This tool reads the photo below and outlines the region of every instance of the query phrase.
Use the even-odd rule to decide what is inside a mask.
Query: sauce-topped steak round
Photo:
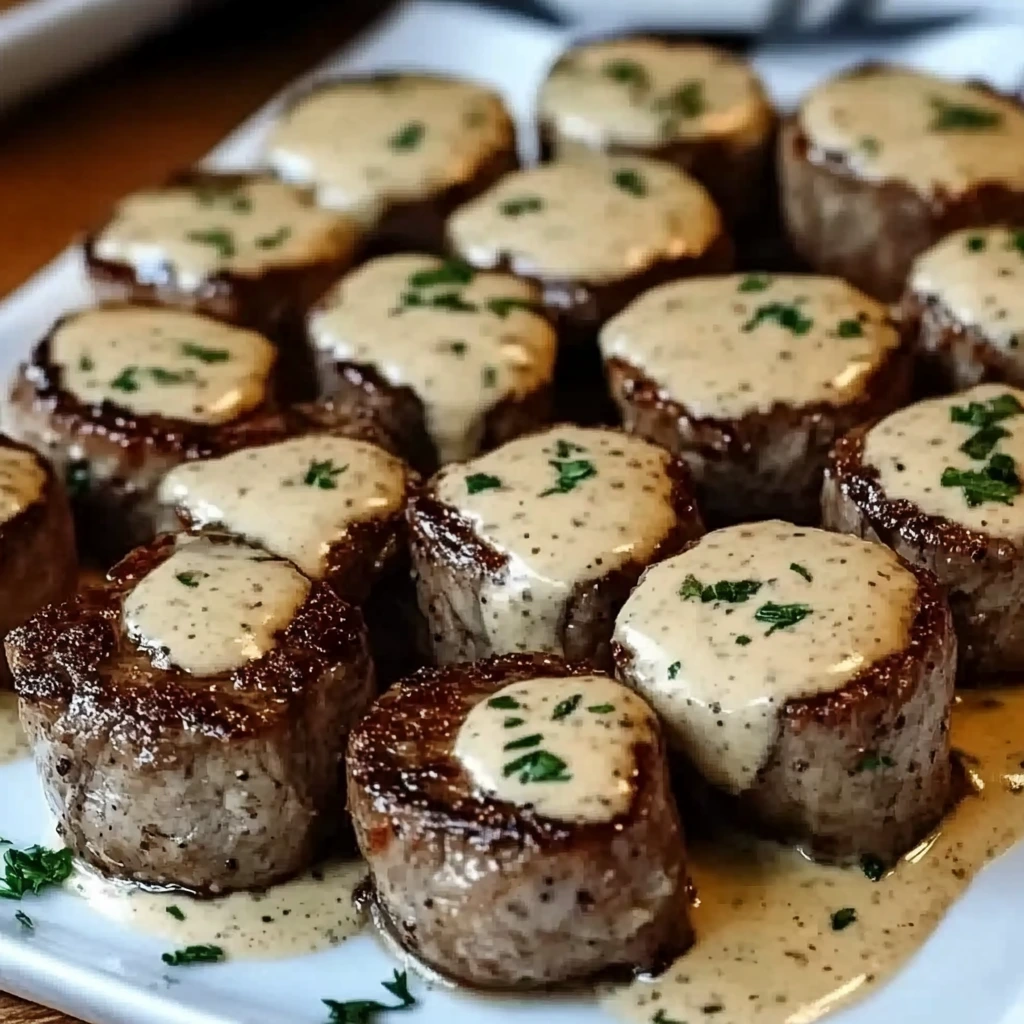
[[[1020,671],[1024,666],[1024,500],[1021,477],[1024,466],[1024,391],[997,384],[984,384],[955,395],[923,401],[890,415],[871,428],[855,431],[838,442],[826,474],[822,508],[826,526],[889,544],[907,561],[930,569],[948,591],[960,645],[960,682],[972,683],[978,674]]]
[[[686,862],[681,828],[670,788],[660,730],[652,710],[630,690],[585,667],[542,656],[506,656],[482,662],[420,672],[385,693],[351,734],[348,752],[348,795],[360,848],[369,863],[380,915],[407,950],[431,967],[460,982],[482,988],[546,987],[614,968],[655,970],[690,945]]]
[[[614,644],[617,675],[648,699],[664,720],[672,744],[713,787],[735,799],[735,810],[764,830],[828,859],[869,855],[889,863],[934,827],[949,803],[951,778],[948,729],[957,644],[947,603],[932,573],[908,566],[884,546],[777,520],[712,531],[684,552],[647,570],[617,618]]]
[[[610,665],[608,645],[614,617],[644,567],[676,551],[703,531],[684,466],[662,448],[618,432],[563,425],[513,441],[480,458],[442,470],[409,505],[410,540],[420,606],[428,621],[436,660],[442,664],[506,653],[540,651]]]
[[[458,205],[478,194],[518,164],[514,124],[499,95],[485,86],[454,78],[418,73],[354,77],[321,83],[292,103],[277,120],[266,147],[266,159],[273,170],[287,180],[314,188],[319,204],[345,213],[372,235],[371,245],[377,252],[405,249],[442,250],[445,218]]]
[[[899,298],[914,258],[951,231],[968,226],[1024,221],[1024,110],[1018,101],[979,84],[959,82],[900,67],[869,65],[840,75],[812,89],[782,132],[780,158],[783,212],[794,247],[814,269],[839,275],[885,301]]]
[[[647,35],[591,41],[574,46],[557,60],[542,87],[536,104],[542,143],[548,155],[564,161],[596,150],[654,156],[679,166],[705,184],[731,223],[749,216],[768,198],[765,187],[776,118],[761,83],[748,61],[735,54],[689,40]]]
[[[1018,387],[1024,384],[1024,230],[1003,227],[966,229],[952,234],[915,259],[902,303],[907,319],[917,328],[917,351],[942,390],[962,390],[987,380],[1004,381]]]
[[[910,362],[900,334],[885,307],[835,277],[754,274],[691,279],[669,283],[644,294],[602,329],[600,343],[610,385],[627,430],[659,443],[686,460],[693,475],[702,511],[714,523],[779,516],[801,522],[818,521],[821,475],[832,442],[852,427],[897,408],[908,395]]]
[[[370,411],[395,433],[407,436],[409,449],[423,453],[418,461],[429,466],[465,458],[548,422],[557,343],[553,328],[540,310],[538,287],[510,275],[477,272],[466,263],[413,254],[399,254],[370,261],[341,280],[318,303],[308,320],[309,335],[318,354],[322,392],[334,395],[337,402]]]
[[[59,832],[76,855],[108,875],[156,885],[174,885],[205,894],[270,885],[308,866],[341,823],[344,745],[349,730],[373,698],[374,681],[362,617],[323,584],[310,581],[291,564],[227,537],[174,535],[137,550],[110,571],[106,584],[86,588],[67,602],[48,606],[7,637],[7,650],[24,724]]]

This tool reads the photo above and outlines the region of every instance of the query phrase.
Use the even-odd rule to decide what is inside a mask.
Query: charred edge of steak
[[[116,721],[125,738],[140,745],[156,743],[169,731],[191,730],[200,734],[229,739],[261,732],[289,713],[287,702],[331,667],[365,657],[365,630],[360,610],[342,601],[327,584],[313,582],[305,602],[278,638],[278,644],[260,658],[223,675],[198,679],[176,669],[159,669],[125,634],[121,619],[123,601],[136,583],[174,553],[177,536],[165,535],[131,553],[111,570],[104,585],[85,588],[67,602],[48,606],[7,636],[7,652],[16,675],[15,688],[20,698],[30,702],[69,703],[77,697],[88,702],[102,719]],[[133,671],[119,674],[110,662],[126,655],[134,659]]]

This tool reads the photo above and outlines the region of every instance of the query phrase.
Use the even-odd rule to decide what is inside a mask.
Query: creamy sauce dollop
[[[436,492],[440,501],[455,508],[472,522],[476,535],[508,558],[507,566],[483,582],[481,592],[485,627],[495,652],[538,651],[560,653],[559,625],[566,602],[577,584],[602,577],[630,561],[645,563],[675,524],[676,516],[671,501],[673,483],[667,472],[669,453],[645,441],[610,431],[565,425],[508,443],[472,462],[446,467],[437,478]]]
[[[758,145],[771,129],[772,113],[762,85],[748,63],[737,56],[709,46],[647,38],[599,41],[574,48],[559,60],[539,93],[539,118],[553,126],[559,159],[571,154],[574,144],[601,150],[615,144],[655,148],[680,140],[722,139],[737,147]]]
[[[60,370],[62,387],[82,402],[96,405],[106,401],[140,415],[156,415],[193,422],[213,424],[228,422],[260,405],[266,398],[275,358],[274,346],[261,335],[188,312],[139,307],[118,307],[83,311],[64,321],[51,336],[50,359]]]
[[[1013,101],[971,85],[904,68],[886,68],[841,76],[816,87],[804,100],[797,117],[813,151],[841,157],[857,175],[872,181],[900,180],[924,196],[961,194],[986,182],[1024,189],[1024,111]]]
[[[402,462],[385,451],[366,442],[323,434],[307,436],[235,452],[222,458],[185,463],[171,471],[160,484],[159,500],[183,510],[194,527],[219,526],[295,564],[310,578],[323,578],[330,547],[343,541],[352,525],[396,514],[404,502],[407,478]]]
[[[739,418],[751,412],[769,413],[778,402],[797,407],[820,404],[843,405],[861,397],[870,378],[901,341],[885,307],[839,279],[810,275],[774,275],[752,274],[688,279],[663,285],[645,293],[601,329],[600,344],[604,359],[620,358],[657,383],[667,397],[682,404],[696,417]]]
[[[468,458],[480,449],[487,414],[506,398],[519,399],[552,380],[557,341],[553,328],[535,309],[541,299],[537,287],[508,275],[478,273],[460,264],[446,264],[434,257],[405,254],[370,261],[340,281],[320,302],[308,321],[314,344],[339,360],[372,365],[391,385],[411,387],[423,401],[428,430],[443,463]]]
[[[177,668],[197,676],[211,676],[229,672],[257,659],[276,646],[278,632],[287,627],[309,594],[310,582],[288,563],[240,543],[216,543],[210,540],[187,538],[172,555],[141,579],[124,600],[123,617],[127,635],[143,649],[152,653],[154,665],[161,668]]]
[[[236,186],[216,183],[171,187],[131,194],[119,203],[113,217],[95,239],[94,254],[102,260],[130,265],[142,283],[162,283],[171,278],[182,290],[195,291],[212,275],[222,272],[254,276],[271,269],[300,266],[350,255],[358,239],[354,223],[338,213],[320,209],[302,191],[276,181],[259,179]]]
[[[983,533],[1020,543],[1024,542],[1024,495],[1011,485],[1003,500],[984,497],[985,492],[942,482],[948,470],[990,475],[993,457],[1010,457],[1016,474],[1024,478],[1024,391],[997,384],[984,384],[958,394],[922,401],[889,415],[866,433],[863,451],[863,463],[878,470],[878,481],[888,500],[909,500],[925,514],[941,517]],[[979,427],[968,422],[954,422],[953,416],[967,416],[972,402],[989,408],[992,401],[1018,405],[1021,410],[998,420],[994,425],[1002,433],[991,446],[982,445],[975,450],[979,458],[961,449],[979,434]],[[972,493],[979,498],[977,505],[968,503]]]
[[[667,163],[642,157],[608,157],[595,154],[577,162],[551,164],[509,174],[487,192],[460,208],[449,220],[449,232],[457,252],[477,267],[492,268],[507,256],[513,272],[543,278],[578,280],[599,285],[637,275],[660,261],[701,256],[721,234],[721,216],[706,190],[695,180]]]
[[[1002,351],[1016,354],[1017,358],[1024,359],[1024,331],[1024,231],[998,227],[963,230],[953,233],[917,258],[912,269],[909,287],[916,295],[937,300],[961,326],[977,329],[987,341]]]
[[[288,180],[314,186],[321,205],[344,211],[368,228],[395,202],[426,199],[452,186],[469,182],[495,156],[515,148],[514,127],[498,94],[475,83],[411,74],[345,82],[317,89],[282,114],[269,139],[266,158],[275,171]]]
[[[642,693],[665,721],[672,741],[712,783],[736,794],[748,788],[766,761],[779,734],[781,712],[788,701],[839,690],[856,675],[907,644],[917,605],[917,581],[889,548],[845,535],[769,521],[712,531],[685,552],[649,568],[618,615],[614,637],[633,658]]]
[[[46,481],[46,473],[36,453],[15,448],[0,447],[0,525],[10,521],[42,497]]]
[[[507,685],[473,707],[457,734],[454,752],[476,786],[492,797],[519,806],[530,806],[540,815],[562,821],[592,823],[610,821],[628,811],[636,791],[636,747],[655,741],[657,726],[652,710],[629,689],[601,675],[562,678],[538,678]]]

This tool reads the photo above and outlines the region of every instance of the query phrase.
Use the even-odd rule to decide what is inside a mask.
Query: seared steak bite
[[[73,524],[64,488],[50,465],[28,447],[0,435],[0,638],[50,602],[59,601],[74,591],[78,571]],[[6,658],[0,653],[0,690],[10,684]]]
[[[159,512],[155,491],[164,474],[175,465],[226,446],[245,425],[266,416],[273,407],[275,352],[263,336],[190,313],[146,307],[121,306],[83,311],[59,321],[18,372],[5,413],[7,431],[47,456],[69,488],[84,546],[104,558],[116,557],[132,546],[152,539]]]
[[[827,860],[870,855],[889,864],[936,825],[949,803],[951,777],[948,727],[955,673],[956,639],[944,595],[929,570],[908,566],[887,548],[841,535],[769,521],[710,532],[685,552],[647,570],[616,621],[614,646],[617,676],[636,689],[660,712],[672,744],[710,784],[734,799],[733,809],[755,826]]]
[[[269,885],[306,867],[339,825],[343,802],[342,765],[346,735],[373,697],[373,674],[361,615],[323,584],[311,582],[291,565],[227,537],[165,536],[116,565],[103,585],[85,589],[66,603],[50,605],[8,636],[7,649],[24,724],[59,832],[75,854],[106,874],[142,883],[179,886],[204,894]]]
[[[610,386],[627,430],[659,443],[685,460],[693,475],[700,507],[712,523],[778,516],[809,524],[818,521],[821,476],[831,443],[852,427],[897,408],[907,396],[910,382],[910,355],[885,307],[838,279],[805,275],[753,274],[694,279],[666,284],[645,294],[601,330],[600,342]]]
[[[690,945],[686,863],[681,829],[669,783],[659,725],[648,706],[627,689],[585,667],[542,656],[507,656],[483,662],[420,672],[385,693],[351,734],[348,755],[348,794],[359,845],[370,866],[380,919],[411,954],[452,979],[481,988],[545,987],[614,968],[655,970]]]
[[[917,351],[931,378],[943,390],[960,390],[988,380],[1004,381],[1018,387],[1024,384],[1024,229],[1000,227],[966,229],[952,234],[922,254],[914,263],[903,300],[904,314],[917,330]]]
[[[644,567],[675,552],[703,531],[684,466],[661,448],[617,432],[564,425],[510,442],[482,458],[445,468],[409,506],[410,538],[420,606],[429,624],[435,658],[442,664],[503,653],[539,651],[610,665],[608,645],[614,617]]]
[[[841,276],[884,301],[898,300],[915,257],[955,229],[990,224],[1024,222],[1024,110],[1018,101],[979,84],[951,81],[911,69],[871,64],[840,75],[812,89],[783,131],[780,141],[781,198],[788,231],[798,253],[816,270]]]
[[[426,452],[434,465],[467,458],[548,421],[557,342],[554,330],[539,308],[539,289],[510,275],[479,273],[465,263],[412,254],[401,254],[372,260],[342,279],[317,305],[308,320],[309,333],[318,356],[322,393],[333,394],[337,402],[369,410],[386,424],[407,424],[413,435],[409,447]]]
[[[547,155],[560,160],[572,159],[595,150],[659,157],[687,171],[706,186],[730,222],[746,219],[768,200],[766,186],[776,117],[760,81],[748,62],[736,54],[686,39],[665,36],[639,35],[583,42],[560,56],[542,87],[537,103],[542,145]]]
[[[1021,475],[1024,464],[1024,392],[1000,384],[985,384],[959,394],[920,402],[891,415],[870,429],[855,431],[838,442],[825,477],[823,515],[826,526],[890,545],[905,560],[933,571],[948,592],[960,646],[959,682],[970,684],[981,674],[1024,670],[1024,498],[1021,494]]]
[[[85,241],[86,266],[100,300],[147,301],[202,313],[279,338],[288,349],[298,343],[294,335],[307,308],[352,261],[359,239],[357,226],[343,215],[318,208],[308,193],[265,176],[192,171],[181,174],[167,186],[136,192],[120,201],[109,221]]]

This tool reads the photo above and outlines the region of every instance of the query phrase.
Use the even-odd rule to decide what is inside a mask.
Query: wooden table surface
[[[172,171],[196,160],[237,124],[285,84],[350,39],[387,5],[383,0],[235,0],[140,48],[134,53],[7,115],[0,123],[0,224],[5,242],[0,248],[0,300],[60,251],[79,230],[100,218],[118,197],[139,186],[161,181]],[[0,993],[0,1021],[4,1024],[71,1024],[71,1018]]]

